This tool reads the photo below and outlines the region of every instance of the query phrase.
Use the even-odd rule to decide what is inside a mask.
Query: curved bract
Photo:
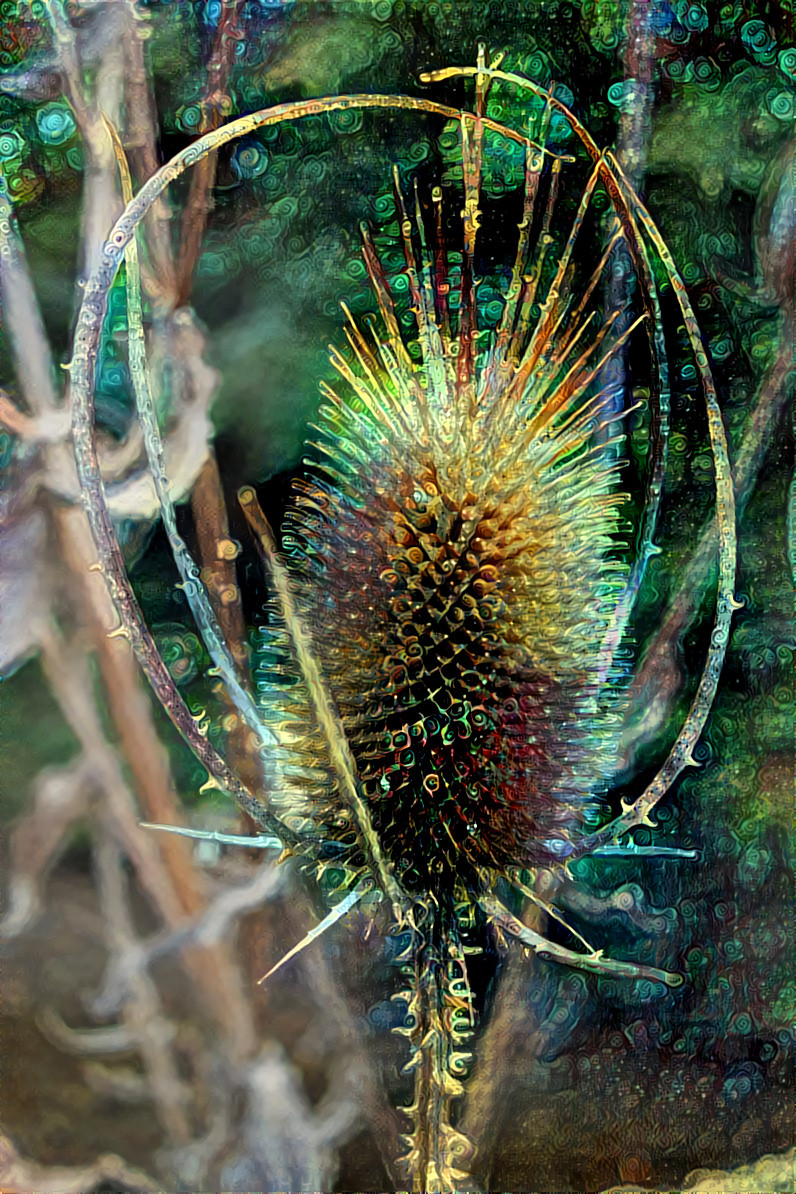
[[[540,868],[553,877],[578,855],[619,850],[618,838],[643,820],[689,760],[707,717],[725,652],[734,600],[734,514],[726,441],[710,371],[687,294],[660,235],[618,166],[555,96],[520,76],[488,68],[482,56],[477,67],[433,72],[424,81],[471,75],[476,83],[475,112],[405,96],[351,95],[298,102],[264,110],[209,133],[172,159],[128,203],[84,292],[70,374],[76,452],[84,499],[121,622],[160,700],[214,779],[271,834],[322,872],[332,859],[345,876],[342,897],[305,945],[376,885],[412,938],[405,962],[407,1023],[415,1081],[407,1159],[415,1190],[453,1189],[466,1175],[471,1147],[455,1125],[480,994],[471,990],[465,958],[499,930],[559,963],[677,986],[676,973],[551,944],[504,905],[494,888],[509,885],[535,898],[517,875]],[[315,452],[282,527],[282,556],[252,489],[240,501],[261,549],[271,592],[268,651],[285,681],[277,709],[258,708],[220,635],[197,569],[177,531],[146,369],[135,253],[135,229],[171,180],[220,146],[259,128],[346,108],[396,109],[459,122],[463,186],[462,245],[445,243],[442,191],[406,198],[395,175],[402,276],[414,325],[409,333],[386,258],[366,229],[363,254],[380,315],[369,329],[349,317],[346,350],[331,355],[342,384],[325,388]],[[663,270],[686,328],[701,380],[715,465],[720,549],[718,604],[708,657],[691,709],[659,774],[617,820],[592,833],[584,829],[611,774],[625,675],[618,651],[650,555],[665,472],[669,419],[667,341],[657,275]],[[133,593],[105,501],[92,428],[95,364],[108,292],[123,257],[127,261],[132,373],[163,517],[192,610],[232,701],[268,750],[270,793],[248,791],[196,725],[159,655]],[[517,248],[499,315],[486,319],[479,305],[476,257],[485,130],[523,145],[526,173]],[[605,381],[606,365],[631,350],[647,371],[653,445],[635,557],[628,566],[617,444],[624,436]],[[538,136],[524,136],[484,115],[492,80],[531,90],[544,101]],[[627,247],[637,281],[636,296],[623,311],[601,311],[606,268],[620,238]],[[545,144],[552,110],[562,113],[582,144],[580,155],[553,154]]]

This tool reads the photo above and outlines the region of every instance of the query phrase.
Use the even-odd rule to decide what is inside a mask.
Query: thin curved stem
[[[645,233],[660,258],[675,293],[703,387],[716,483],[716,513],[719,537],[719,577],[715,623],[706,660],[692,705],[664,764],[650,784],[635,801],[624,805],[621,816],[594,834],[582,838],[571,851],[568,862],[620,836],[636,824],[651,823],[649,813],[686,766],[697,765],[692,753],[705,726],[715,694],[728,643],[732,613],[741,606],[734,596],[736,557],[735,503],[726,434],[712,376],[690,299],[669,251],[648,211],[635,193],[613,155],[601,152],[586,129],[563,103],[531,81],[510,72],[486,70],[490,78],[501,79],[544,98],[564,114],[596,165],[604,161],[600,175],[613,200],[636,261],[644,251],[639,228]],[[450,67],[420,75],[421,81],[430,82],[455,77],[471,77],[485,73],[481,67]]]
[[[479,903],[489,918],[503,930],[520,940],[524,945],[540,955],[576,968],[598,973],[633,979],[651,979],[673,987],[683,985],[683,975],[644,965],[604,957],[602,950],[596,950],[590,954],[580,954],[551,941],[527,926],[510,912],[495,896],[488,894],[480,898]]]
[[[263,722],[258,707],[241,681],[236,663],[221,631],[198,567],[177,528],[176,513],[165,471],[164,448],[150,385],[143,324],[138,249],[135,234],[125,249],[126,270],[125,277],[128,313],[128,355],[137,411],[143,429],[145,449],[171,551],[182,581],[182,588],[213,663],[220,673],[236,710],[258,737],[263,747],[274,746],[277,742]],[[105,118],[105,124],[111,138],[119,167],[125,204],[132,200],[131,180],[123,146],[112,123]]]

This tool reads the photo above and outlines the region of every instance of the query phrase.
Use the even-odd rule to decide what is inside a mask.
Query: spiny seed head
[[[477,357],[474,299],[452,338],[437,286],[411,271],[422,360],[416,364],[399,335],[387,285],[368,244],[366,256],[385,324],[371,340],[351,321],[348,356],[332,355],[345,387],[327,390],[319,426],[323,464],[295,485],[294,501],[283,528],[283,545],[296,586],[298,605],[340,715],[378,838],[405,890],[420,892],[475,880],[480,868],[537,863],[561,854],[587,800],[609,767],[610,718],[600,701],[602,644],[624,575],[617,557],[618,505],[615,456],[592,447],[598,396],[593,384],[602,336],[584,336],[585,322],[564,320],[565,296],[555,296],[534,329],[521,325],[519,293],[488,351]],[[281,724],[295,811],[324,827],[343,846],[355,836],[341,809],[300,682],[290,689],[296,711]]]

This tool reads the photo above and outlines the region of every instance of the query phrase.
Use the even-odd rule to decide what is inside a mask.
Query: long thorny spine
[[[429,254],[420,200],[415,198],[414,227],[398,184],[396,200],[423,365],[415,365],[401,335],[388,281],[369,235],[363,250],[386,333],[370,343],[353,321],[346,332],[355,362],[332,358],[359,407],[330,390],[325,428],[384,448],[387,469],[403,469],[397,444],[424,445],[430,432],[442,435],[452,462],[445,486],[428,489],[437,526],[466,526],[473,500],[463,464],[482,443],[484,468],[501,468],[508,484],[500,498],[511,520],[521,511],[526,460],[535,457],[540,493],[566,494],[582,516],[592,507],[603,576],[613,595],[588,667],[592,676],[575,705],[599,721],[600,688],[614,675],[614,657],[650,554],[666,459],[668,386],[659,297],[649,254],[655,253],[673,289],[701,376],[715,466],[720,550],[718,609],[708,659],[687,719],[659,775],[619,818],[598,831],[573,837],[550,828],[540,854],[548,871],[561,875],[576,856],[622,849],[618,841],[632,826],[650,822],[651,810],[692,756],[713,699],[735,606],[733,497],[725,437],[710,371],[687,294],[655,226],[610,154],[603,154],[554,93],[487,63],[481,53],[476,68],[450,68],[424,76],[424,81],[471,75],[477,81],[475,114],[404,96],[345,96],[288,104],[242,118],[201,138],[160,170],[128,204],[85,291],[71,369],[75,449],[88,513],[122,626],[158,696],[209,772],[275,839],[314,860],[330,835],[329,826],[291,823],[244,787],[211,745],[177,692],[135,601],[106,505],[92,432],[93,373],[108,291],[124,254],[130,307],[131,367],[165,525],[198,622],[241,715],[266,743],[271,733],[237,676],[194,566],[177,532],[147,378],[134,240],[136,226],[172,179],[229,141],[266,125],[349,107],[412,109],[459,121],[462,139],[464,243],[456,340],[453,335],[442,237]],[[347,840],[354,879],[346,907],[373,881],[390,900],[397,920],[410,925],[406,1027],[415,1079],[407,1160],[415,1190],[453,1189],[465,1178],[470,1145],[454,1126],[467,1056],[460,1047],[471,1034],[476,1014],[465,965],[464,925],[492,924],[541,954],[594,971],[677,984],[679,975],[553,945],[514,915],[493,892],[508,863],[494,841],[471,853],[460,828],[439,820],[454,848],[438,847],[442,870],[456,860],[450,887],[417,875],[391,841],[373,786],[380,773],[364,764],[367,733],[353,753],[348,740],[358,720],[350,700],[338,708],[327,678],[335,653],[319,662],[306,618],[313,604],[294,605],[290,581],[251,493],[242,502],[258,535],[275,590],[287,654],[301,677],[337,795],[345,804],[353,835]],[[602,406],[592,387],[603,365],[635,329],[612,336],[611,318],[596,332],[586,311],[614,241],[577,297],[569,263],[597,183],[607,192],[641,283],[654,384],[654,439],[647,507],[635,563],[624,583],[603,554],[614,525],[616,464],[588,445]],[[526,152],[526,186],[518,250],[504,311],[485,365],[481,363],[474,267],[484,129],[520,142]],[[539,297],[564,159],[544,144],[551,110],[564,115],[594,164],[547,295]],[[437,581],[424,519],[414,499],[396,512],[395,543],[437,583],[472,554],[480,523],[476,517],[456,557],[441,552]],[[544,102],[541,144],[489,120],[484,113],[487,90],[495,79],[532,91]],[[491,569],[483,572],[480,643],[491,643],[488,625],[500,603]],[[529,707],[553,699],[541,680],[529,677],[517,717],[532,718]],[[548,162],[547,196],[534,261],[527,260],[538,194]],[[328,451],[326,473],[344,489],[347,461],[338,446]],[[564,807],[579,794],[558,777]],[[437,226],[441,227],[439,198],[434,196]],[[446,515],[438,498],[454,502]],[[466,882],[455,872],[461,858]]]

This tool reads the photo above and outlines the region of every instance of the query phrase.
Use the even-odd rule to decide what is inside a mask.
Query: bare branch
[[[247,1075],[248,1108],[243,1127],[243,1151],[228,1163],[222,1176],[223,1185],[237,1189],[323,1191],[333,1189],[337,1170],[335,1150],[347,1138],[357,1121],[358,1107],[352,1099],[341,1094],[331,1108],[325,1108],[320,1116],[309,1104],[303,1091],[300,1077],[275,1043],[265,1047]]]
[[[123,1025],[85,1029],[76,1029],[69,1027],[55,1009],[47,1007],[36,1020],[43,1034],[61,1050],[80,1056],[113,1054],[134,1051],[137,1047],[136,1040],[127,1027]]]
[[[190,946],[211,947],[230,940],[241,917],[265,904],[279,894],[284,885],[286,874],[284,869],[267,862],[260,867],[249,882],[225,889],[207,907],[200,916],[188,921],[118,954],[107,967],[101,991],[92,1002],[96,1013],[105,1016],[116,1013],[126,997],[133,978],[159,958]]]
[[[49,342],[27,265],[23,246],[16,224],[16,219],[3,176],[0,171],[0,301],[20,390],[30,411],[38,417],[59,407],[59,398],[55,383],[56,373]]]
[[[91,791],[97,780],[92,757],[84,753],[76,761],[64,768],[41,772],[34,781],[32,810],[18,823],[10,838],[9,879],[7,896],[8,908],[2,923],[2,935],[8,939],[16,936],[36,921],[42,909],[42,888],[47,874],[68,842],[68,831],[76,821],[89,814]]]
[[[119,1186],[136,1194],[162,1194],[162,1183],[140,1169],[131,1167],[116,1154],[102,1154],[89,1166],[46,1166],[24,1159],[6,1136],[0,1134],[0,1183],[7,1194],[40,1194],[45,1191],[49,1194],[87,1194],[103,1183]]]
[[[139,971],[134,978],[122,1011],[123,1021],[142,1056],[159,1116],[171,1140],[178,1144],[187,1142],[190,1136],[189,1109],[190,1091],[180,1077],[173,1049],[174,1029],[164,1014],[158,990],[147,974]],[[107,810],[101,818],[105,829],[95,850],[97,862],[98,892],[103,910],[109,947],[113,955],[124,950],[136,941],[128,906],[125,880],[121,866],[121,856],[109,833]]]
[[[104,239],[121,206],[120,193],[116,182],[115,159],[112,146],[102,120],[103,113],[117,125],[123,100],[124,86],[123,42],[127,32],[125,7],[118,3],[104,5],[92,14],[92,21],[101,22],[105,44],[97,66],[92,99],[88,99],[84,85],[84,66],[76,34],[68,18],[61,0],[45,0],[44,8],[50,24],[58,63],[64,79],[67,96],[74,111],[84,154],[84,188],[81,233],[82,267],[87,277],[100,261]]]
[[[245,36],[242,13],[244,6],[242,0],[223,0],[208,66],[205,90],[201,105],[201,117],[197,131],[200,135],[218,127],[230,106],[229,98],[226,93],[230,71],[235,58],[237,42]],[[188,304],[193,275],[200,248],[210,206],[210,198],[216,175],[216,154],[211,154],[201,161],[192,175],[190,191],[183,217],[181,232],[181,250],[178,271],[176,306]]]

